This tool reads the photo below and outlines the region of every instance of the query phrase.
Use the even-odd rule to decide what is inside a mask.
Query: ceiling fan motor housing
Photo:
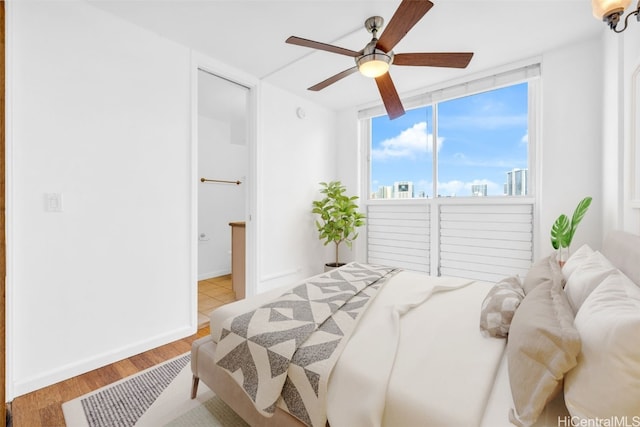
[[[367,19],[364,24],[365,27],[368,32],[374,34],[374,38],[377,35],[373,33],[377,33],[377,31],[381,29],[384,23],[384,19],[382,17],[378,16],[374,16]]]
[[[385,72],[387,71],[393,60],[393,52],[386,53],[381,50],[376,48],[377,39],[374,39],[367,45],[363,51],[363,54],[355,59],[356,64],[360,70],[363,74],[369,77],[376,77],[380,74],[374,72],[370,75],[365,71],[367,67],[364,64],[372,62],[381,63],[387,64]]]
[[[378,77],[382,71],[386,72],[393,61],[393,51],[385,52],[376,47],[378,42],[377,33],[383,25],[384,19],[379,16],[374,16],[367,19],[364,24],[365,27],[373,36],[372,40],[368,43],[362,51],[362,55],[355,58],[355,62],[362,74],[363,74],[369,77]],[[376,67],[374,65],[374,63],[380,64]],[[369,66],[365,65],[367,62]]]

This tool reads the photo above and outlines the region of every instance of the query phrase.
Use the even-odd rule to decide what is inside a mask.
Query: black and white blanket
[[[253,401],[258,411],[268,417],[274,413],[276,406],[280,406],[309,426],[324,427],[326,423],[326,392],[329,375],[360,316],[381,287],[397,270],[389,267],[352,263],[343,267],[313,278],[297,286],[273,301],[254,310],[228,319],[224,322],[221,337],[216,350],[215,360],[217,364],[228,372]]]

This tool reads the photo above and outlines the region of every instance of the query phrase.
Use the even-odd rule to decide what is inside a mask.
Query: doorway
[[[197,106],[198,158],[198,244],[198,325],[206,324],[211,310],[236,299],[236,293],[232,288],[233,259],[240,256],[238,247],[233,253],[231,224],[245,223],[247,208],[247,180],[249,163],[248,124],[249,88],[199,68],[197,74],[198,102]],[[238,286],[238,278],[245,275],[236,271],[233,286]]]

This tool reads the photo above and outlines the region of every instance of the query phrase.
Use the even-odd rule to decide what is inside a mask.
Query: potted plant
[[[358,205],[354,202],[359,198],[356,196],[348,196],[344,194],[346,189],[340,181],[333,181],[328,183],[322,181],[320,184],[322,188],[320,192],[325,195],[322,199],[313,201],[313,208],[312,213],[319,215],[319,219],[315,221],[319,234],[319,238],[324,241],[325,246],[332,242],[335,244],[335,262],[325,264],[331,269],[345,264],[339,263],[339,245],[344,242],[351,249],[353,240],[358,236],[356,229],[364,224],[365,215],[357,211]]]
[[[558,259],[560,266],[564,265],[569,255],[569,248],[578,225],[581,221],[586,213],[591,203],[592,198],[588,196],[581,200],[578,204],[570,221],[566,214],[562,214],[557,218],[552,227],[550,235],[552,247],[558,251]]]

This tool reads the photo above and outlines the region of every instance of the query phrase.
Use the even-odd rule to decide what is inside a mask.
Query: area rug
[[[201,382],[196,399],[190,399],[191,381],[190,354],[188,353],[168,361],[68,402],[63,403],[62,407],[67,427],[100,427],[165,426],[178,427],[182,426],[247,427],[245,422]]]

